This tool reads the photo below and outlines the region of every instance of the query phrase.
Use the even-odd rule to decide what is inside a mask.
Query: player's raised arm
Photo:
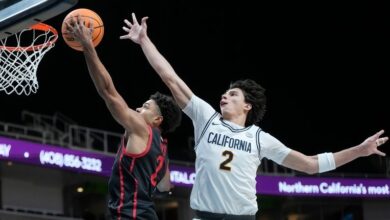
[[[73,18],[67,25],[68,33],[76,39],[81,44],[90,75],[99,94],[104,100],[114,119],[126,129],[130,133],[136,133],[142,136],[148,136],[148,130],[147,125],[143,118],[135,111],[129,108],[127,104],[117,91],[113,83],[111,76],[99,58],[97,53],[93,45],[91,34],[94,27],[86,27],[79,16],[77,18]]]
[[[148,61],[170,90],[176,101],[181,108],[185,107],[191,98],[193,94],[191,90],[185,83],[176,73],[172,66],[169,63],[161,54],[152,42],[147,35],[147,27],[146,20],[149,18],[147,17],[142,18],[141,24],[139,24],[134,13],[132,13],[132,22],[128,21],[127,19],[124,21],[126,25],[122,29],[128,33],[120,37],[122,39],[129,39],[136,43],[140,45]]]

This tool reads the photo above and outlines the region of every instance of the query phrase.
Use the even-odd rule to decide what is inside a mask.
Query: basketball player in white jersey
[[[287,147],[274,137],[257,126],[265,113],[266,99],[263,88],[252,80],[243,80],[232,83],[229,88],[222,96],[220,102],[220,113],[207,103],[195,95],[177,74],[168,62],[158,51],[147,35],[146,16],[139,25],[133,12],[131,21],[125,20],[126,26],[122,28],[127,32],[121,39],[129,39],[140,45],[148,61],[169,88],[177,102],[184,112],[192,119],[195,131],[196,177],[190,198],[191,208],[195,210],[198,219],[255,219],[255,215],[258,209],[256,198],[256,172],[262,158],[265,157],[279,164],[292,169],[311,174],[332,170],[357,158],[374,154],[384,156],[385,154],[377,149],[378,146],[384,144],[389,137],[379,137],[385,132],[382,130],[369,137],[359,145],[334,153],[323,153],[313,156],[308,156]]]

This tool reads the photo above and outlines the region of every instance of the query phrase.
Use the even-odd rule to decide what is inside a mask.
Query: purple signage
[[[296,177],[268,176],[260,175],[256,177],[257,183],[256,189],[258,194],[267,195],[290,196],[322,196],[345,197],[381,197],[390,198],[390,179],[363,179],[341,178],[330,178],[308,177]],[[174,185],[192,187],[195,180],[195,171],[193,168],[170,165],[171,181]]]
[[[24,163],[39,165],[47,167],[59,168],[79,172],[103,175],[109,177],[114,158],[103,154],[93,153],[65,148],[42,144],[0,137],[0,159]]]
[[[341,178],[298,177],[268,176],[257,176],[257,193],[265,195],[292,196],[329,196],[352,197],[375,197],[390,198],[390,179],[363,179]],[[114,160],[114,156],[71,149],[7,138],[0,137],[0,159],[43,166],[47,167],[64,169],[78,172],[95,174],[109,177]],[[177,186],[191,187],[194,183],[196,175],[193,167],[175,165],[170,164],[170,174],[171,182]]]
[[[170,164],[169,169],[170,167],[170,179],[172,183],[176,186],[183,186],[192,187],[193,183],[194,185],[195,177],[195,171],[193,167],[186,167],[174,165]]]
[[[390,198],[390,192],[389,188],[390,184],[390,179],[371,179],[337,178],[300,177],[263,176],[257,176],[257,192],[261,194],[275,195],[296,196],[327,196],[350,197],[385,197]]]

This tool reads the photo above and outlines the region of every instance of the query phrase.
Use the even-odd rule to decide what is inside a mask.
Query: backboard
[[[57,15],[69,9],[77,4],[78,0],[0,0],[0,40],[7,37],[12,35],[36,23],[44,21]]]

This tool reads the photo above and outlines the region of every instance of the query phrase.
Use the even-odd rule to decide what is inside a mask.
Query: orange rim
[[[38,23],[33,25],[29,28],[32,30],[39,30],[45,32],[50,31],[55,37],[48,42],[36,45],[24,47],[20,46],[21,47],[14,47],[2,45],[0,45],[0,49],[11,51],[34,51],[51,46],[52,45],[57,41],[58,37],[58,33],[56,29],[49,25],[42,23]]]

